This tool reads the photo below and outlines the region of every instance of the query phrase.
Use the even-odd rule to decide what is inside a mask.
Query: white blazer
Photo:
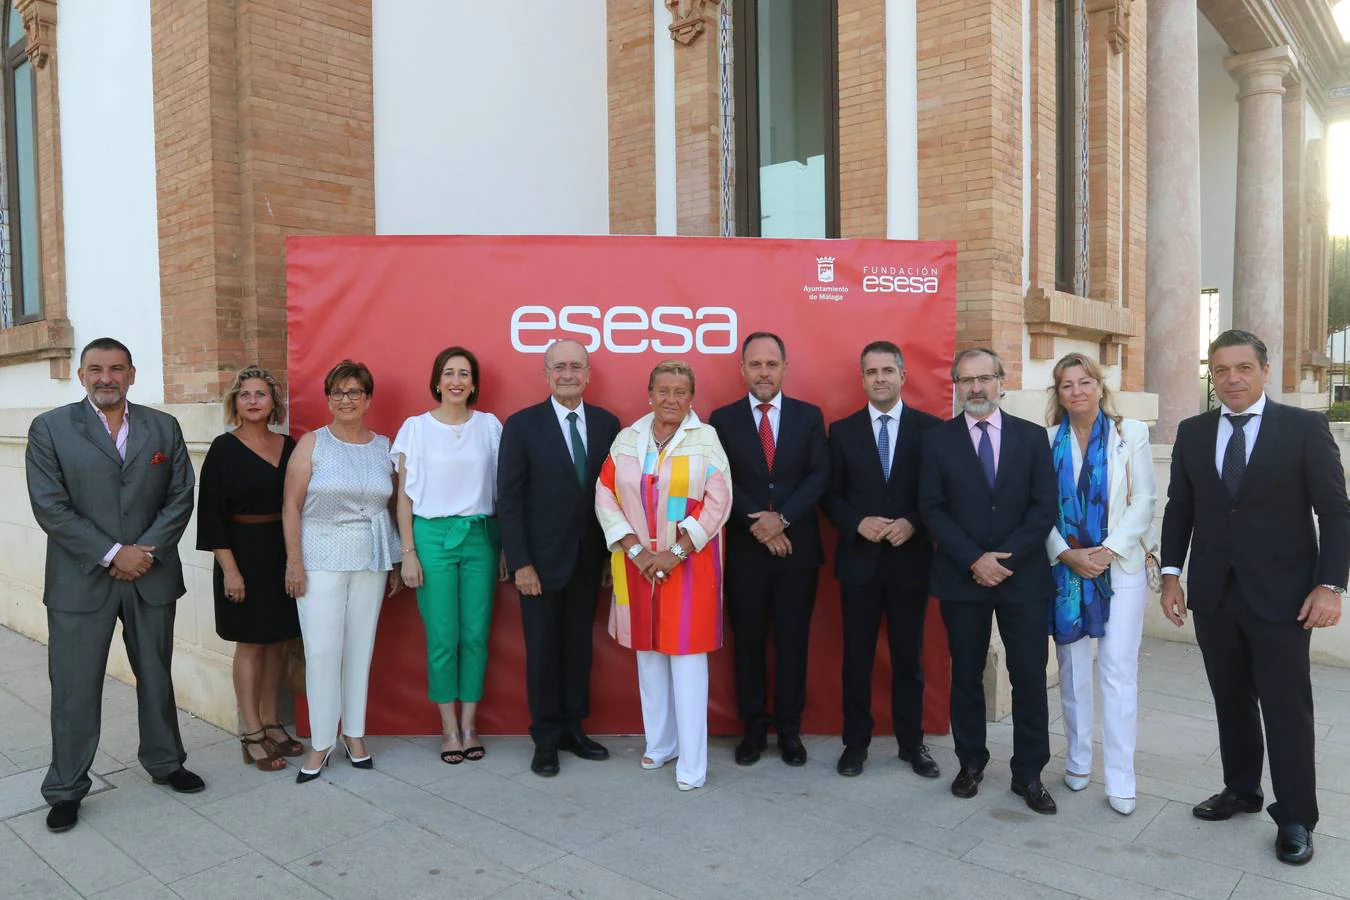
[[[1142,570],[1144,563],[1144,552],[1140,542],[1141,538],[1150,545],[1156,493],[1148,426],[1136,420],[1121,419],[1119,431],[1113,421],[1109,424],[1107,462],[1109,484],[1107,538],[1102,544],[1120,557],[1112,563],[1131,575]],[[1052,527],[1046,542],[1046,549],[1051,562],[1055,562],[1062,552],[1070,548],[1056,527]],[[1048,440],[1053,448],[1059,425],[1047,427]],[[1127,485],[1127,464],[1130,472]]]

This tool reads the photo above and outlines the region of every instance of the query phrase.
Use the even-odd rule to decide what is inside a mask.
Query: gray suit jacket
[[[195,478],[180,427],[175,417],[154,409],[128,403],[129,428],[125,462],[87,399],[40,414],[30,426],[26,456],[28,492],[36,521],[48,537],[45,577],[44,604],[55,610],[78,612],[96,611],[110,600],[118,583],[100,563],[114,543],[152,545],[155,564],[131,584],[146,604],[169,605],[186,592],[177,545],[192,515]]]

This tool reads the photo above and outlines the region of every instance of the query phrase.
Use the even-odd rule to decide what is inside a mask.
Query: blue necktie
[[[890,439],[888,424],[893,417],[884,414],[878,417],[879,426],[878,441],[878,452],[883,474],[884,480],[888,481],[891,464]]]
[[[981,435],[978,446],[978,453],[979,459],[990,488],[994,487],[996,476],[995,459],[991,439],[988,432],[989,425],[988,421],[979,421],[976,427],[980,429]]]

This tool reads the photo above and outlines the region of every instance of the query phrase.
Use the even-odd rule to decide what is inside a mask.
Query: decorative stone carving
[[[697,37],[705,32],[707,25],[706,7],[711,0],[665,0],[666,8],[671,12],[672,22],[669,27],[672,39],[685,46],[692,44]]]
[[[40,69],[44,67],[55,44],[56,30],[56,0],[14,0],[14,6],[21,15],[27,39],[27,53],[35,68]]]
[[[1130,17],[1132,0],[1089,0],[1086,9],[1089,15],[1102,14],[1107,15],[1106,35],[1108,43],[1115,54],[1123,53],[1129,42]]]

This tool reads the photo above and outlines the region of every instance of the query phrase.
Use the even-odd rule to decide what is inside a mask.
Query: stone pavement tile
[[[302,785],[269,781],[247,791],[206,804],[198,810],[203,816],[253,849],[283,864],[366,833],[389,820],[391,815],[322,778]]]
[[[156,879],[148,876],[141,879],[89,896],[91,900],[180,900],[179,896]]]
[[[179,801],[192,808],[199,808],[226,798],[252,790],[266,784],[274,784],[278,790],[284,790],[283,783],[293,782],[299,767],[298,760],[288,760],[289,766],[275,772],[264,772],[251,764],[243,765],[239,742],[228,739],[189,751],[186,767],[202,776],[206,784],[205,790],[199,793],[178,795]]]
[[[1162,723],[1144,717],[1137,722],[1137,752],[1151,753],[1188,763],[1203,763],[1218,750],[1218,740],[1217,729],[1212,726],[1209,730],[1190,728],[1181,728],[1169,723]]]
[[[1141,665],[1139,672],[1138,687],[1141,692],[1156,692],[1179,698],[1212,703],[1212,696],[1207,679],[1198,671],[1192,675],[1184,675],[1174,671],[1155,666],[1150,663]]]
[[[0,754],[0,784],[4,778],[22,771],[16,763],[7,756]],[[4,818],[3,814],[0,814],[0,819]]]
[[[1342,724],[1329,725],[1327,732],[1323,739],[1325,742],[1346,746],[1350,746],[1350,722]]]
[[[0,694],[0,721],[4,721],[4,728],[0,730],[0,753],[10,756],[18,752],[34,748],[50,748],[51,733],[49,720],[46,714],[38,711],[12,694]]]
[[[41,793],[41,785],[45,777],[45,768],[20,772],[0,779],[0,821],[35,810],[41,810],[44,815],[48,806]],[[110,785],[102,778],[96,775],[91,775],[92,786],[90,792],[92,794],[108,790]]]
[[[40,711],[48,711],[50,702],[50,684],[45,649],[41,663],[0,671],[0,688],[12,694]]]
[[[1245,873],[1229,900],[1269,900],[1274,897],[1283,900],[1326,900],[1333,895],[1278,882],[1249,873]]]
[[[1181,803],[1190,808],[1215,793],[1215,784],[1203,785],[1185,784],[1147,775],[1136,773],[1136,790],[1139,797],[1146,795],[1169,801]]]
[[[159,881],[173,882],[247,853],[247,848],[223,830],[180,802],[170,789],[152,785],[136,773],[124,772],[109,777],[117,789],[85,801],[81,808],[79,828],[89,827],[101,834]]]
[[[988,841],[982,841],[961,859],[966,862],[1092,900],[1132,900],[1136,898],[1180,898],[1184,896],[1154,886],[1138,883],[1119,876],[1104,874],[1085,867],[1074,861],[1061,860]]]
[[[549,886],[568,896],[590,900],[669,900],[673,895],[664,892],[577,856],[570,855],[540,867],[529,873],[529,880]]]
[[[1222,864],[1208,864],[1172,851],[1172,847],[1159,848],[1091,833],[1055,822],[1053,817],[1040,816],[1024,808],[987,809],[971,817],[958,828],[964,833],[1016,849],[1075,863],[1104,874],[1129,879],[1155,887],[1198,898],[1226,898],[1237,883],[1239,872]]]
[[[6,900],[56,900],[60,898],[78,898],[78,894],[5,824],[0,824],[0,888]]]
[[[8,758],[12,760],[21,772],[36,769],[47,770],[51,761],[50,732],[45,741],[39,746],[10,754]],[[101,751],[96,751],[91,773],[95,775],[106,776],[126,769],[127,765]]]
[[[1294,867],[1279,863],[1274,854],[1275,825],[1264,813],[1238,816],[1226,822],[1207,822],[1194,818],[1189,808],[1176,804],[1170,804],[1140,836],[1137,842],[1140,846],[1165,848],[1193,859],[1206,861],[1263,877],[1282,884],[1290,884],[1339,896],[1350,896],[1350,841],[1315,832],[1314,837],[1315,859],[1307,865]]]
[[[1186,697],[1180,697],[1155,691],[1141,690],[1138,695],[1138,707],[1141,715],[1153,710],[1187,715],[1213,722],[1215,713],[1215,708],[1211,697],[1207,699],[1194,699]]]
[[[461,770],[437,783],[427,786],[426,790],[458,805],[477,812],[504,825],[570,853],[591,845],[624,827],[625,823],[606,818],[572,801],[538,789],[532,784],[481,770],[467,769],[465,764],[449,768]],[[545,782],[549,780],[530,775],[535,781]],[[563,780],[564,775],[550,780]],[[670,793],[677,793],[672,785]]]
[[[799,883],[874,837],[870,832],[810,814],[783,816],[779,807],[769,801],[729,790],[692,797],[692,802],[666,811],[640,826],[644,830],[697,851],[727,853],[745,868],[793,883]]]
[[[98,831],[82,823],[67,833],[53,834],[46,829],[46,806],[44,802],[42,809],[11,820],[8,824],[19,838],[79,893],[87,895],[117,887],[148,876],[145,869]]]
[[[761,868],[749,866],[737,855],[718,848],[699,850],[660,836],[652,831],[650,824],[626,829],[577,854],[583,859],[676,897],[697,900],[718,897],[772,897],[784,900],[819,900],[822,895],[802,888],[786,880],[765,874]]]
[[[235,900],[248,897],[265,898],[283,897],[289,900],[323,900],[325,895],[276,863],[257,853],[250,853],[243,856],[171,884],[173,894],[186,900]]]
[[[1123,816],[1115,812],[1109,805],[1102,785],[1095,781],[1081,792],[1071,792],[1059,778],[1045,782],[1058,806],[1058,813],[1054,818],[1055,824],[1124,841],[1133,841],[1168,803],[1167,799],[1139,792],[1136,785],[1136,811],[1129,816]],[[1006,799],[1016,809],[1021,801],[1009,792]]]
[[[445,839],[400,821],[393,821],[292,863],[287,869],[330,897],[363,900],[378,897],[396,897],[400,900],[423,898],[481,898],[492,896],[521,879],[519,874],[495,865]]]
[[[1350,795],[1343,793],[1326,790],[1319,785],[1318,792],[1318,800],[1320,817],[1316,831],[1316,835],[1326,835],[1350,841]]]
[[[46,645],[26,638],[6,629],[0,641],[0,672],[10,672],[30,667],[41,666],[45,669],[47,661]]]
[[[1328,790],[1350,795],[1350,747],[1329,743],[1322,743],[1316,747],[1317,785],[1319,790]]]
[[[567,894],[552,887],[531,881],[523,881],[512,885],[500,892],[492,895],[492,900],[565,900]]]
[[[989,900],[993,898],[1068,898],[1074,895],[973,864],[882,837],[876,837],[814,876],[802,885],[830,898],[859,898],[865,900],[898,895],[898,887],[903,885],[905,896],[941,897],[945,900]]]
[[[561,761],[561,773],[555,778],[541,778],[528,771],[512,779],[538,792],[582,808],[586,815],[618,826],[639,823],[662,811],[678,806],[689,798],[689,793],[677,791],[673,762],[658,770],[643,770],[638,763],[622,758],[587,762],[567,753]],[[734,777],[719,778],[719,769],[710,762],[707,785],[701,790],[710,791],[734,781]]]
[[[129,766],[137,765],[140,736],[137,713],[133,711],[115,716],[104,715],[102,723],[99,748],[113,758]],[[180,734],[185,748],[189,754],[189,768],[192,751],[231,739],[227,733],[205,721],[179,710],[178,719]]]
[[[1174,711],[1155,708],[1148,710],[1140,715],[1140,720],[1163,726],[1182,728],[1209,734],[1217,735],[1215,716],[1212,708],[1205,714],[1200,716]],[[1322,726],[1323,732],[1329,731],[1329,726]]]
[[[449,766],[439,759],[439,738],[414,738],[370,737],[367,741],[368,752],[373,756],[376,769],[411,785],[422,786],[436,782],[446,777]],[[348,766],[345,758],[339,760],[335,753],[334,764]]]
[[[1141,665],[1155,659],[1166,659],[1175,660],[1193,657],[1198,659],[1202,657],[1199,647],[1191,643],[1154,638],[1145,638],[1141,645],[1140,657]]]
[[[346,789],[387,812],[452,841],[491,860],[508,866],[520,872],[526,872],[567,855],[561,849],[443,798],[375,770],[362,773],[339,784]]]

